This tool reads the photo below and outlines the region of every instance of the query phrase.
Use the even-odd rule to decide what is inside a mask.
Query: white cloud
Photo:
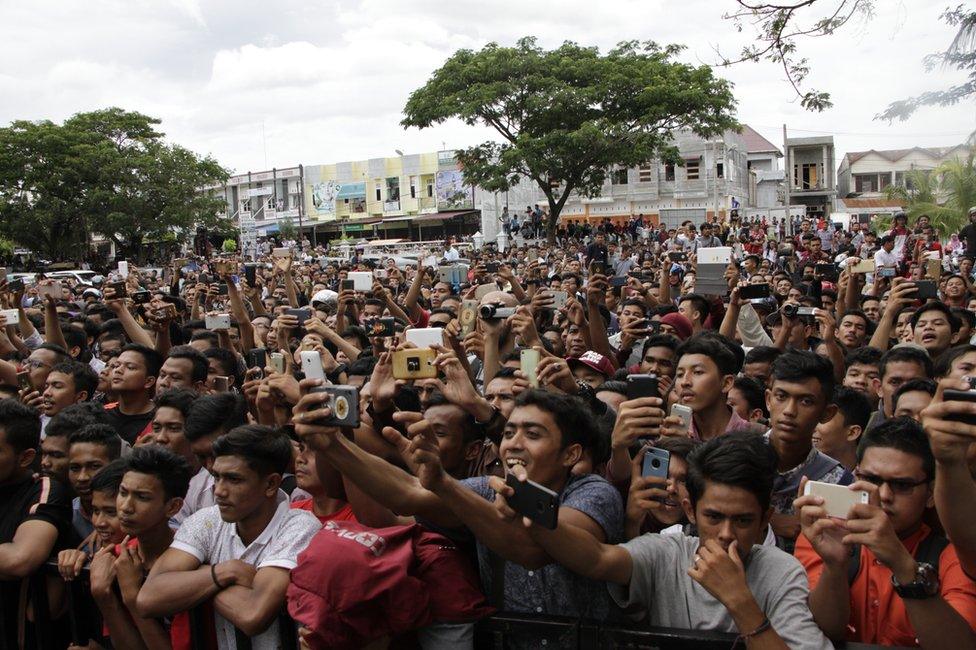
[[[686,43],[683,59],[693,63],[715,62],[714,46],[733,54],[750,40],[720,16],[735,7],[733,0],[620,0],[598,3],[587,0],[454,0],[418,0],[408,3],[397,0],[280,0],[271,4],[254,0],[88,0],[82,4],[40,0],[24,3],[0,0],[0,123],[15,119],[62,119],[76,112],[115,105],[159,116],[167,136],[236,170],[328,162],[392,154],[394,149],[422,151],[473,144],[490,135],[486,130],[451,122],[425,131],[404,130],[398,125],[406,98],[456,48],[479,48],[489,41],[510,44],[523,35],[535,35],[546,48],[570,39],[605,50],[623,39]],[[924,73],[921,57],[948,44],[953,31],[937,19],[945,0],[905,3],[878,0],[879,13],[871,20],[850,25],[834,36],[800,43],[801,51],[811,62],[810,86],[832,92],[835,107],[820,115],[802,111],[778,67],[769,63],[741,65],[718,72],[735,83],[739,117],[778,143],[784,120],[795,134],[834,133],[839,155],[848,150],[955,143],[975,128],[972,103],[941,109],[925,109],[907,122],[890,125],[871,119],[891,101],[958,80],[960,75],[943,71]]]

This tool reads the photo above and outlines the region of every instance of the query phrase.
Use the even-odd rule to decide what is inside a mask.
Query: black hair
[[[346,369],[347,375],[364,376],[368,377],[372,375],[373,369],[378,361],[378,357],[369,355],[366,356],[360,355],[360,357],[348,364]]]
[[[856,453],[858,464],[862,461],[866,450],[872,447],[891,448],[921,458],[923,462],[923,471],[928,481],[933,480],[935,475],[935,460],[928,439],[921,425],[913,419],[908,417],[898,417],[889,419],[873,427],[861,436]]]
[[[29,449],[37,449],[40,444],[41,423],[37,411],[23,404],[17,399],[8,398],[0,401],[0,426],[3,430],[5,441],[19,454]]]
[[[707,299],[703,295],[692,293],[679,297],[678,304],[688,301],[693,302],[693,309],[699,312],[701,317],[700,323],[704,323],[710,313],[710,305]]]
[[[838,327],[845,317],[849,315],[853,315],[859,317],[864,321],[865,329],[867,336],[872,335],[875,328],[875,323],[860,309],[847,309],[836,323]]]
[[[502,366],[497,371],[492,379],[500,378],[507,379],[516,379],[515,373],[517,369],[510,367],[506,366]]]
[[[860,391],[844,386],[836,386],[833,396],[832,403],[836,404],[846,426],[861,426],[862,433],[866,428],[872,413],[871,405],[867,397]]]
[[[193,405],[200,396],[197,392],[189,389],[182,388],[178,388],[167,391],[156,397],[155,402],[156,409],[167,407],[175,409],[181,413],[185,421]]]
[[[912,316],[911,322],[913,329],[917,326],[918,321],[923,313],[931,311],[938,311],[944,315],[948,322],[952,333],[958,332],[961,326],[961,322],[958,317],[954,314],[951,308],[943,303],[939,302],[928,302],[917,309]]]
[[[207,341],[213,348],[219,347],[219,335],[213,331],[204,329],[194,332],[190,338],[191,342],[202,340]]]
[[[453,406],[457,409],[462,412],[461,432],[462,434],[462,445],[467,445],[471,443],[484,438],[484,429],[471,414],[467,412],[449,400],[439,391],[432,392],[427,401],[426,409],[437,406]]]
[[[654,447],[668,451],[672,456],[676,456],[686,461],[696,448],[697,449],[703,442],[691,438],[671,436],[663,437],[654,442]]]
[[[768,418],[769,414],[766,403],[765,392],[765,388],[760,381],[752,377],[744,376],[740,376],[735,378],[733,386],[741,392],[747,403],[750,412],[756,409],[760,409],[764,418]]]
[[[881,298],[877,296],[871,295],[862,295],[859,300],[859,304],[862,308],[865,302],[876,301],[880,302]]]
[[[829,400],[833,393],[835,382],[832,363],[826,358],[809,351],[790,350],[778,357],[771,367],[771,384],[776,381],[799,382],[816,379],[821,387],[821,394],[826,404]]]
[[[892,397],[892,411],[896,409],[899,398],[904,394],[908,392],[925,392],[934,397],[936,390],[936,382],[931,379],[925,378],[916,378],[904,382],[894,393]]]
[[[686,485],[693,508],[704,494],[707,481],[743,489],[754,495],[759,503],[763,515],[769,510],[778,460],[775,450],[759,435],[743,432],[733,432],[709,440],[693,451],[687,459],[689,465]]]
[[[642,300],[638,299],[628,299],[622,302],[621,308],[629,306],[639,308],[646,318],[647,315],[648,307],[646,303]]]
[[[750,349],[745,355],[744,364],[757,363],[771,363],[782,354],[781,350],[775,347],[769,346],[757,346]]]
[[[62,326],[62,334],[69,350],[74,347],[78,347],[80,351],[79,356],[83,355],[87,351],[88,345],[88,334],[83,328],[73,325]]]
[[[121,351],[122,353],[130,351],[140,354],[143,358],[146,369],[147,376],[158,377],[163,361],[163,357],[157,350],[141,344],[131,343],[124,346]]]
[[[677,359],[689,354],[699,354],[709,357],[716,364],[721,375],[735,375],[741,368],[741,360],[737,359],[736,355],[730,346],[723,341],[721,335],[709,333],[701,333],[691,337],[682,343],[677,349],[675,355]]]
[[[862,346],[853,350],[846,355],[845,362],[845,369],[850,368],[854,363],[865,365],[880,367],[881,360],[884,354],[880,349],[868,346]]]
[[[895,362],[911,362],[919,364],[923,366],[926,377],[933,377],[933,364],[931,358],[925,350],[913,345],[903,345],[891,349],[882,356],[879,367],[879,374],[882,379],[885,377],[888,364]]]
[[[90,488],[92,492],[109,493],[113,496],[117,494],[123,477],[127,467],[127,459],[123,458],[117,458],[104,466],[93,475],[90,482]]]
[[[126,459],[126,471],[155,476],[163,486],[164,500],[168,501],[173,498],[185,498],[193,472],[188,462],[183,457],[176,454],[167,448],[159,445],[145,445],[133,449]]]
[[[294,454],[290,437],[280,430],[264,425],[242,425],[217,438],[213,445],[213,458],[224,456],[236,456],[244,459],[249,467],[263,476],[285,473]]]
[[[626,381],[615,380],[611,379],[599,385],[595,390],[596,393],[603,392],[612,392],[627,396],[627,385]]]
[[[370,341],[364,329],[359,326],[349,326],[339,335],[344,339],[352,337],[356,338],[358,342],[358,346],[360,350],[366,350],[370,348]]]
[[[193,442],[204,437],[220,432],[225,433],[246,423],[247,419],[247,403],[241,395],[231,392],[224,392],[200,397],[192,404],[184,425],[184,436],[188,442]]]
[[[648,349],[655,347],[664,347],[669,349],[673,352],[677,349],[681,342],[674,336],[667,334],[655,334],[645,339],[642,349],[641,359],[646,355]]]
[[[103,446],[107,451],[110,459],[114,459],[119,457],[121,453],[122,441],[115,428],[110,425],[104,424],[90,424],[71,434],[68,439],[69,446],[76,444],[85,443]]]
[[[235,386],[240,386],[242,383],[241,365],[235,353],[227,349],[218,347],[206,350],[203,354],[206,359],[214,359],[223,369],[224,376],[228,376],[233,378]]]
[[[90,401],[69,405],[51,418],[45,430],[45,437],[68,436],[86,426],[92,424],[108,424],[109,420],[103,405],[99,403]]]
[[[954,315],[960,320],[961,325],[966,325],[971,329],[976,328],[976,313],[964,308],[956,307],[952,307],[951,310]]]
[[[580,398],[568,395],[553,393],[537,389],[530,389],[521,393],[516,397],[515,406],[535,406],[552,415],[560,431],[561,440],[559,448],[564,449],[573,444],[579,444],[585,449],[595,450],[598,445],[599,430],[592,411]]]
[[[181,345],[171,348],[166,358],[181,359],[185,359],[190,361],[192,365],[191,378],[193,382],[202,382],[206,380],[209,372],[209,368],[206,356],[198,350],[189,345]]]
[[[971,352],[976,352],[976,345],[967,343],[965,344],[957,345],[943,352],[934,362],[933,377],[938,378],[942,378],[947,376],[951,370],[952,363],[961,356]]]
[[[74,386],[75,393],[85,392],[88,395],[86,399],[90,400],[95,394],[99,380],[98,376],[91,367],[87,364],[72,360],[66,360],[56,364],[52,367],[51,372],[56,372],[71,376]]]

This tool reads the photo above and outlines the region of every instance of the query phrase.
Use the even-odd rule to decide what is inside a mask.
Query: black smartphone
[[[815,264],[815,274],[821,277],[822,279],[830,281],[836,281],[839,276],[838,270],[836,265],[832,263],[828,263],[824,264]]]
[[[914,282],[917,289],[916,297],[921,300],[936,299],[938,298],[938,294],[936,282],[931,280],[922,280]]]
[[[15,293],[24,290],[25,287],[23,278],[18,278],[9,281],[7,287],[7,291]]]
[[[541,485],[530,480],[524,482],[520,481],[510,472],[506,477],[506,484],[514,490],[514,495],[507,497],[507,504],[519,514],[550,530],[555,529],[557,525],[559,504],[557,493]]]
[[[249,287],[254,287],[256,283],[256,273],[257,267],[253,264],[245,264],[244,271],[245,279]]]
[[[589,266],[590,273],[593,274],[607,275],[607,266],[606,262],[598,261],[592,261]]]
[[[296,317],[298,321],[298,326],[300,327],[304,326],[305,321],[311,318],[311,310],[308,308],[299,308],[295,309],[288,309],[284,312],[288,315],[291,315]]]
[[[760,284],[749,284],[739,288],[739,297],[744,300],[768,298],[771,294],[769,284],[764,283]]]
[[[126,283],[122,282],[112,283],[106,286],[112,288],[115,292],[115,298],[123,298],[127,296]]]
[[[207,273],[200,273],[198,277],[198,282],[209,286],[212,282],[211,274]]]
[[[631,400],[646,397],[659,397],[659,387],[658,376],[651,374],[632,374],[627,376],[627,400]]]
[[[609,283],[611,287],[622,287],[627,286],[629,278],[625,276],[615,276],[610,279]]]
[[[946,401],[957,401],[976,402],[976,390],[968,390],[944,389],[943,399]],[[958,421],[971,425],[976,425],[976,415],[967,414],[961,415],[947,415],[946,419]],[[970,378],[972,384],[976,378]]]
[[[499,268],[499,264],[496,262],[490,262],[485,265],[487,274],[488,272],[493,274],[498,272]]]
[[[688,260],[688,255],[684,252],[669,252],[668,255],[669,260],[673,262],[684,262]]]
[[[342,291],[349,290],[354,290],[354,280],[342,280],[340,287]]]
[[[368,336],[373,337],[391,337],[395,335],[395,319],[392,317],[378,318],[368,319],[364,324]]]
[[[217,285],[217,295],[228,295],[229,290],[227,283],[221,283]]]
[[[263,371],[267,364],[267,352],[266,348],[256,348],[248,351],[246,356],[247,369],[258,367]]]
[[[141,291],[137,291],[132,294],[132,299],[135,304],[140,305],[149,303],[151,300],[151,293],[145,289]]]

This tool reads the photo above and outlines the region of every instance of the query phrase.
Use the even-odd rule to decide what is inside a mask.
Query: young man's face
[[[576,324],[571,324],[567,330],[565,341],[566,353],[568,357],[577,358],[586,352],[587,347],[582,330]]]
[[[552,414],[533,405],[515,407],[506,424],[498,452],[507,472],[517,463],[524,466],[529,479],[548,487],[562,485],[571,467],[578,461],[582,454],[581,445],[575,444],[562,449],[562,434]]]
[[[129,392],[148,391],[152,388],[155,378],[148,375],[147,368],[143,356],[135,351],[129,350],[121,353],[118,365],[113,372],[111,386],[113,391],[120,392]]]
[[[746,558],[755,544],[760,544],[766,535],[769,516],[769,510],[763,511],[756,496],[742,488],[707,481],[703,493],[693,508],[689,499],[684,500],[683,505],[689,520],[697,526],[699,538],[702,544],[714,539],[727,551],[733,541],[737,541],[737,551],[742,559]]]
[[[68,455],[69,447],[67,434],[57,436],[47,436],[41,443],[41,455],[40,466],[42,474],[56,478],[66,485],[69,485],[68,474]]]
[[[718,402],[725,404],[727,400],[727,395],[733,384],[734,379],[732,375],[722,375],[718,367],[711,358],[703,354],[686,354],[678,360],[677,371],[675,377],[675,390],[678,398],[678,402],[689,407],[696,412],[704,411]]]
[[[91,495],[90,487],[90,481],[95,474],[112,460],[106,447],[102,445],[86,442],[77,442],[69,446],[68,466],[69,482],[77,495],[84,501],[89,500]]]
[[[866,336],[867,330],[867,325],[864,319],[856,314],[847,314],[841,320],[837,327],[837,336],[842,345],[850,349],[858,347],[862,345]]]
[[[514,400],[513,387],[515,382],[515,378],[499,377],[495,377],[488,385],[485,390],[485,399],[489,401],[492,407],[498,409],[506,420],[509,417],[514,407]]]
[[[788,447],[806,448],[810,446],[813,433],[818,423],[828,421],[832,418],[837,409],[836,405],[828,405],[819,380],[815,378],[809,378],[801,381],[786,381],[773,379],[771,387],[766,391],[767,407],[770,413],[771,436],[781,444]]]
[[[169,357],[164,362],[160,370],[159,377],[157,381],[157,392],[161,393],[171,389],[181,388],[190,389],[196,389],[192,378],[193,364],[191,360],[183,358],[175,358]]]
[[[51,370],[58,362],[58,355],[53,351],[41,348],[33,351],[24,364],[27,369],[28,367],[30,381],[35,390],[43,390],[45,386],[46,380]]]
[[[689,498],[686,483],[688,467],[686,461],[679,456],[671,455],[669,464],[667,488],[667,495],[662,503],[661,507],[656,510],[651,511],[653,518],[665,527],[680,523],[684,520],[685,514],[682,503]]]
[[[628,304],[623,306],[618,317],[621,329],[645,317],[644,312],[640,307]]]
[[[915,343],[925,348],[933,358],[945,350],[951,345],[953,333],[948,318],[941,311],[931,310],[925,312],[920,315],[913,330]]]
[[[914,361],[892,361],[887,364],[884,376],[881,380],[879,395],[884,406],[886,415],[888,415],[891,407],[894,394],[903,383],[912,379],[926,377],[925,370],[922,364]]]
[[[183,502],[182,498],[166,499],[162,481],[154,475],[131,471],[126,471],[120,484],[117,500],[118,516],[122,533],[135,537],[162,526],[168,525],[169,518],[179,512]]]
[[[187,440],[184,435],[185,418],[179,410],[170,406],[160,406],[155,412],[152,423],[152,433],[155,444],[166,447],[192,464],[196,464],[196,459]]]
[[[118,543],[123,539],[123,535],[118,517],[117,496],[114,492],[98,491],[93,491],[92,495],[91,520],[97,536],[102,545]]]
[[[758,380],[763,386],[767,386],[770,376],[772,363],[767,361],[757,361],[743,364],[743,375]]]
[[[295,474],[297,487],[307,492],[313,496],[317,496],[323,493],[323,485],[318,475],[316,466],[315,451],[303,444],[299,444],[299,453],[295,457]]]
[[[880,301],[876,300],[867,300],[862,303],[862,310],[872,322],[877,323],[880,318]]]
[[[858,391],[865,395],[875,406],[878,398],[878,389],[880,385],[880,373],[878,365],[874,365],[859,363],[853,363],[847,368],[843,382],[844,386]]]
[[[68,406],[87,399],[88,395],[84,392],[76,392],[74,379],[72,375],[56,371],[52,371],[47,377],[45,382],[40,410],[47,416],[52,417]]]
[[[641,362],[640,373],[653,374],[660,376],[674,377],[675,373],[675,369],[674,350],[665,346],[650,346],[645,351]]]
[[[854,452],[861,433],[860,426],[846,426],[843,413],[838,410],[828,422],[821,422],[817,424],[812,440],[815,447],[822,453],[835,459],[843,457],[850,452]]]
[[[918,525],[927,507],[934,507],[933,493],[930,482],[924,482],[911,488],[911,483],[917,483],[926,479],[921,458],[896,449],[883,447],[869,447],[865,452],[856,470],[856,478],[873,482],[883,478],[886,482],[878,488],[880,505],[888,516],[896,533],[900,535],[911,531]],[[888,481],[894,481],[896,486],[894,490]]]
[[[219,509],[221,517],[225,522],[234,523],[242,521],[253,515],[261,506],[276,495],[282,477],[278,474],[262,475],[250,467],[244,458],[236,456],[221,456],[214,459],[212,472],[215,478],[214,489],[215,502]]]
[[[931,402],[933,398],[927,391],[916,391],[912,390],[902,393],[898,398],[894,412],[894,417],[909,417],[920,422],[920,414]]]
[[[465,445],[463,438],[462,428],[467,417],[466,412],[451,403],[429,407],[424,412],[424,419],[430,423],[434,431],[437,441],[441,464],[447,473],[457,476],[463,471],[465,463],[477,455],[479,447],[473,443]]]

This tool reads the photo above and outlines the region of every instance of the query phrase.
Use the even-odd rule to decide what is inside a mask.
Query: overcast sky
[[[686,44],[685,61],[715,63],[715,46],[734,54],[750,39],[748,31],[738,34],[722,14],[735,8],[734,0],[452,0],[264,0],[0,0],[0,125],[15,119],[63,119],[75,113],[114,105],[158,116],[169,138],[200,153],[209,153],[235,172],[351,160],[465,146],[485,139],[490,133],[455,123],[420,131],[400,128],[401,110],[410,91],[423,84],[430,72],[458,48],[479,48],[489,41],[510,44],[523,35],[535,35],[546,48],[570,40],[607,49],[622,40],[637,39]],[[834,134],[838,159],[847,151],[955,144],[976,128],[973,103],[919,111],[910,121],[889,124],[871,119],[890,101],[962,80],[961,73],[923,71],[922,55],[945,48],[954,32],[937,17],[951,0],[875,0],[878,10],[871,20],[857,20],[832,37],[801,42],[801,51],[811,62],[810,86],[832,92],[835,107],[819,115],[803,111],[778,67],[770,63],[744,64],[719,72],[735,83],[739,118],[779,145],[784,121],[794,136]]]

